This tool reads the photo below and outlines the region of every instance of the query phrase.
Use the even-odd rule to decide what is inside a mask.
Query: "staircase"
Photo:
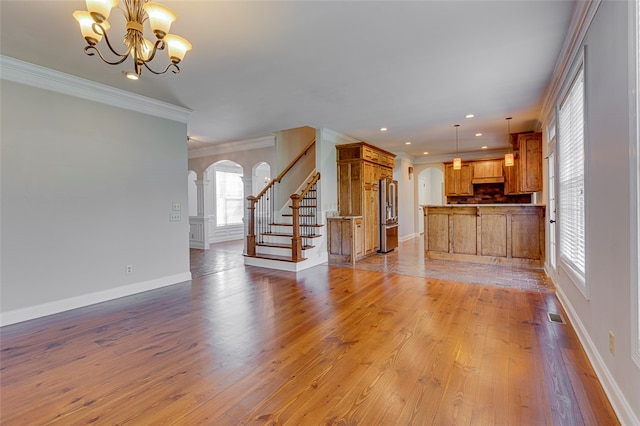
[[[316,258],[322,257],[322,253],[318,253],[317,241],[322,241],[321,229],[325,226],[318,221],[317,188],[321,173],[314,173],[299,187],[298,191],[290,196],[285,206],[279,210],[277,204],[277,193],[280,184],[283,179],[306,153],[316,145],[314,140],[305,149],[278,177],[273,180],[255,197],[251,196],[247,197],[249,204],[249,219],[247,237],[247,247],[245,255],[245,264],[291,271],[298,271],[319,263]],[[314,257],[315,261],[310,261],[309,253],[315,253]]]

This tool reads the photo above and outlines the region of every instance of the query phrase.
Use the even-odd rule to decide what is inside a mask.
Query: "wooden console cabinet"
[[[458,205],[456,206],[428,206],[424,208],[424,229],[425,253],[428,258],[459,260],[468,262],[542,266],[544,259],[544,228],[545,206],[525,205]]]
[[[338,188],[338,216],[342,217],[349,216],[361,216],[364,236],[364,243],[363,256],[375,253],[379,247],[379,198],[378,182],[380,178],[392,177],[395,160],[395,155],[363,142],[351,144],[337,145],[336,149]],[[333,235],[329,235],[329,239],[333,239]]]
[[[344,217],[331,217],[327,218],[328,233],[329,237],[328,242],[328,252],[330,261],[345,262],[355,263],[357,259],[364,257],[364,235],[363,218],[360,216],[346,216]]]

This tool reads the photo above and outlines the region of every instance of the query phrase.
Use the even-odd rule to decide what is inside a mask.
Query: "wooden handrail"
[[[311,148],[316,143],[315,137],[296,158],[278,175],[275,179],[271,180],[267,186],[255,197],[256,200],[260,199],[268,190],[272,186],[277,182],[280,182],[285,175]]]
[[[312,179],[308,184],[306,188],[301,192],[300,197],[300,198],[304,198],[305,196],[315,183],[319,181],[320,177],[320,173],[318,172]]]

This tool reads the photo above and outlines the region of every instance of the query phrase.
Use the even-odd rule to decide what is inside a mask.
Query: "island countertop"
[[[461,260],[473,262],[541,266],[544,261],[544,231],[546,206],[529,204],[451,204],[435,206],[423,206],[424,222],[425,253],[428,258]]]
[[[481,204],[454,204],[432,205],[423,205],[422,208],[429,207],[427,208],[436,207],[521,207],[519,206],[526,207],[546,207],[542,204],[522,203],[503,203],[485,204],[479,203]]]

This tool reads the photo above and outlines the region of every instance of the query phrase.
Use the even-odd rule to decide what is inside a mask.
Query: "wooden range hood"
[[[473,167],[473,172],[472,184],[501,183],[505,182],[504,172],[502,159],[497,159],[493,160],[475,161],[472,163]]]

